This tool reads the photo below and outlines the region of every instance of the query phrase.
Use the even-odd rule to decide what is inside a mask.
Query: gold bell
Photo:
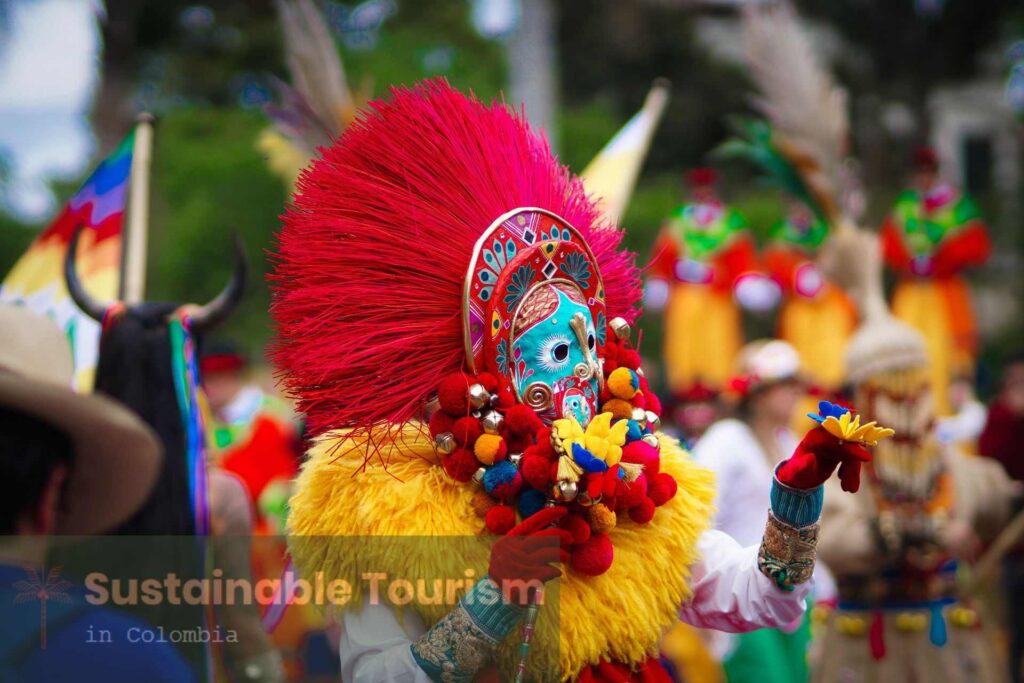
[[[456,448],[457,444],[453,433],[449,432],[445,432],[443,433],[439,433],[435,438],[435,444],[437,451],[445,455],[451,454]]]
[[[566,481],[559,481],[553,488],[553,497],[558,501],[568,502],[574,500],[578,493],[578,486],[576,482]]]
[[[625,319],[621,317],[616,317],[609,320],[609,325],[617,337],[621,340],[628,340],[631,334],[631,327]]]
[[[492,410],[483,414],[481,421],[481,425],[485,433],[490,434],[499,434],[504,422],[503,416],[497,411]]]
[[[661,422],[659,416],[653,412],[648,410],[649,411],[645,411],[646,421],[651,430],[656,432],[660,430]]]
[[[471,406],[475,409],[481,409],[490,402],[490,394],[482,384],[476,383],[469,386],[469,398]]]
[[[657,436],[653,434],[646,434],[641,437],[641,441],[655,448],[660,448],[660,442]]]

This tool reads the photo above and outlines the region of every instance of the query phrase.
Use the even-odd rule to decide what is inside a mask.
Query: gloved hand
[[[842,489],[849,492],[857,492],[860,484],[860,468],[862,463],[871,461],[872,456],[863,446],[857,443],[842,441],[819,426],[808,432],[795,450],[792,456],[779,467],[776,475],[781,483],[796,489],[812,489],[824,483],[838,466]]]
[[[567,514],[567,509],[561,505],[542,509],[522,522],[496,541],[492,548],[488,572],[489,577],[501,588],[505,599],[515,604],[525,606],[529,600],[528,583],[549,581],[561,575],[561,570],[552,564],[568,562],[568,554],[564,548],[572,544],[572,536],[567,530],[552,527]]]

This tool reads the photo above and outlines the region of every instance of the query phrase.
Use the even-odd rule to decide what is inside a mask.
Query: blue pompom
[[[603,472],[609,468],[606,463],[593,456],[588,450],[577,443],[573,443],[573,460],[587,473]]]
[[[628,420],[628,426],[626,434],[626,443],[628,444],[641,439],[643,435],[643,431],[640,426],[639,423],[633,420]]]
[[[524,520],[541,510],[546,504],[546,495],[537,489],[530,489],[523,492],[519,497],[518,504],[518,508],[520,515]]]
[[[807,416],[818,423],[822,423],[830,416],[838,419],[843,415],[851,411],[847,408],[827,401],[820,401],[818,414],[807,413]]]
[[[517,473],[517,469],[509,460],[504,460],[487,469],[483,477],[483,484],[485,489],[489,494],[494,492],[495,489],[504,484],[511,482],[515,477]]]

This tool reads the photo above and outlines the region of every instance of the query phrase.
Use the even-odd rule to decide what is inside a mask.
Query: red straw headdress
[[[393,88],[388,98],[369,103],[368,110],[300,177],[295,201],[284,216],[271,282],[275,293],[271,310],[278,332],[271,354],[288,389],[306,415],[312,436],[339,429],[368,430],[378,425],[403,423],[414,417],[441,377],[465,367],[462,319],[464,280],[478,238],[498,217],[517,207],[538,207],[553,212],[575,227],[588,243],[604,279],[608,316],[635,320],[641,291],[633,254],[620,250],[621,232],[606,224],[579,180],[557,161],[544,138],[532,132],[523,116],[499,102],[489,105],[455,91],[444,80],[431,80],[410,89]]]

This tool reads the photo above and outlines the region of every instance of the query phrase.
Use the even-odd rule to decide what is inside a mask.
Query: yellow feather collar
[[[326,579],[352,578],[354,607],[367,597],[367,584],[357,579],[369,571],[410,579],[443,577],[462,579],[471,568],[470,585],[485,572],[492,538],[485,533],[483,521],[474,512],[470,501],[478,487],[451,480],[437,463],[434,447],[421,425],[406,425],[401,436],[402,448],[387,452],[388,468],[372,463],[362,470],[364,441],[323,441],[312,450],[300,474],[289,517],[291,553],[305,577],[320,571]],[[678,495],[657,511],[651,523],[639,526],[624,516],[610,533],[615,555],[610,570],[599,577],[585,577],[565,568],[565,575],[547,591],[547,607],[541,609],[529,661],[537,680],[572,680],[585,667],[606,658],[637,664],[656,652],[662,632],[677,621],[678,607],[691,596],[689,567],[697,561],[696,540],[709,524],[714,493],[713,474],[695,465],[673,440],[661,438],[661,471],[671,474],[679,484]],[[498,666],[503,672],[513,671],[519,639],[514,633],[499,647]],[[429,627],[450,610],[451,604],[426,604],[410,603]],[[550,609],[556,599],[559,610]]]

